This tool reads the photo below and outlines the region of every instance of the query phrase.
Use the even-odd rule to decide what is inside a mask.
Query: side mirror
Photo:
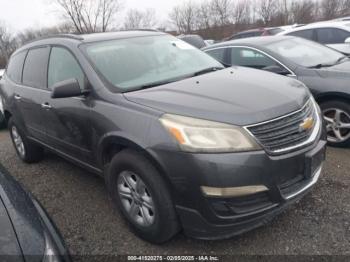
[[[288,70],[281,66],[275,65],[270,65],[272,66],[268,66],[261,69],[263,70],[274,73],[282,75],[287,75],[291,73]]]
[[[52,86],[52,89],[51,98],[66,98],[80,96],[86,94],[86,92],[83,92],[80,88],[79,82],[75,79],[69,79],[57,83]]]
[[[349,37],[345,39],[344,43],[350,43],[350,37]]]

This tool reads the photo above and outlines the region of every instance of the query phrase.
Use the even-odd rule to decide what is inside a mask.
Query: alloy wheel
[[[149,227],[154,223],[155,219],[155,208],[153,200],[149,190],[142,179],[136,174],[130,171],[123,171],[118,178],[118,191],[124,210],[128,213],[130,218],[138,225],[145,227]]]
[[[350,116],[348,113],[341,109],[337,108],[330,108],[323,110],[323,112],[324,118],[326,122],[327,134],[327,140],[330,142],[336,143],[340,143],[345,141],[350,138]]]
[[[22,138],[19,133],[16,127],[14,126],[12,126],[11,132],[14,143],[17,150],[21,157],[24,158],[25,156],[25,149],[24,144]]]

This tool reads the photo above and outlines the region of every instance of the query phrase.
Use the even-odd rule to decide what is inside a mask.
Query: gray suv
[[[307,88],[298,81],[267,72],[241,67],[224,69],[221,64],[203,52],[176,38],[163,33],[151,31],[128,31],[75,36],[64,35],[38,40],[22,47],[12,55],[1,85],[4,113],[14,146],[20,158],[29,163],[40,161],[45,148],[83,167],[104,177],[110,195],[136,234],[151,242],[160,243],[168,240],[181,230],[190,236],[203,239],[218,239],[231,237],[262,225],[305,194],[317,181],[321,173],[325,154],[326,139],[319,108]]]

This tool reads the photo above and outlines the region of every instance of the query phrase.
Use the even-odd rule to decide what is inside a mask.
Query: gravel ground
[[[152,245],[137,238],[128,229],[121,216],[112,206],[109,200],[105,189],[103,180],[95,175],[87,172],[52,154],[48,154],[43,161],[38,164],[28,165],[21,162],[16,155],[7,131],[0,131],[0,161],[21,183],[35,195],[47,210],[57,225],[66,241],[71,253],[75,255],[100,255],[104,254],[119,255],[131,254],[148,255],[182,255],[186,254],[197,255],[229,255],[238,254],[261,255],[293,255],[297,254],[312,255],[331,255],[338,254],[350,256],[350,150],[329,148],[323,176],[313,191],[294,206],[276,218],[273,222],[266,226],[232,239],[223,241],[201,241],[190,239],[181,234],[171,241],[161,246]]]

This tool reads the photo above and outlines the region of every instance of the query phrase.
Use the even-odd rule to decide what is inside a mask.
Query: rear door
[[[43,92],[45,92],[47,83],[46,82],[47,68],[49,52],[50,50],[48,46],[43,46],[30,49],[26,56],[23,68],[22,84],[17,86],[15,90],[15,100],[26,129],[28,135],[41,141],[45,139],[45,126],[43,120],[42,108],[43,98]]]

